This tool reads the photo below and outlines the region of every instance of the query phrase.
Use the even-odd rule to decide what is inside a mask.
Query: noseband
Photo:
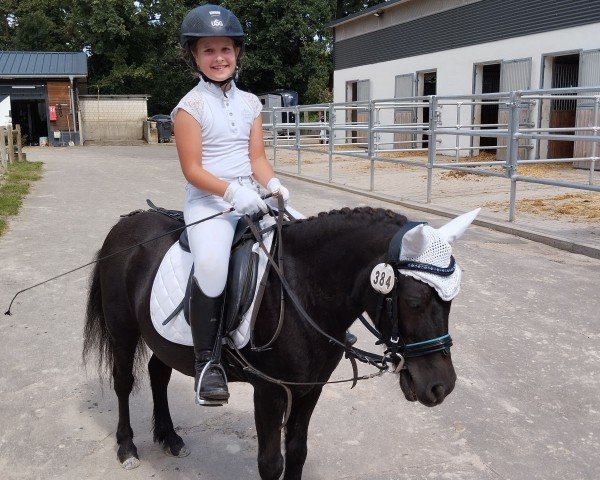
[[[453,256],[448,267],[440,267],[430,264],[411,261],[399,261],[403,237],[410,230],[424,222],[407,222],[394,236],[390,242],[386,264],[380,264],[375,267],[371,276],[371,283],[374,289],[380,293],[376,316],[373,323],[379,325],[384,305],[386,314],[391,323],[392,328],[389,338],[385,339],[379,331],[367,322],[362,315],[358,318],[378,339],[377,344],[385,344],[388,348],[385,353],[395,366],[395,372],[399,372],[404,366],[405,358],[417,357],[431,354],[440,351],[445,355],[449,354],[453,342],[449,334],[417,342],[407,343],[401,338],[400,331],[401,320],[398,310],[398,286],[400,269],[421,271],[442,276],[448,276],[455,272],[456,264]]]

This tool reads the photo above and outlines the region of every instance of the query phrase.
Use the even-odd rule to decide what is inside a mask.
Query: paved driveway
[[[455,390],[440,407],[432,409],[405,401],[393,375],[360,383],[353,391],[342,385],[326,387],[311,424],[305,479],[312,480],[350,479],[389,480],[432,478],[462,479],[600,479],[600,408],[597,401],[600,395],[600,261],[477,227],[472,227],[456,247],[455,254],[465,273],[462,291],[453,304],[450,329],[454,337],[453,357],[458,376]],[[193,404],[192,379],[174,373],[169,391],[174,423],[193,453],[184,459],[168,457],[152,442],[150,388],[146,377],[131,400],[132,422],[142,466],[126,473],[116,462],[116,399],[108,382],[102,385],[92,364],[85,371],[81,364],[82,327],[89,269],[20,295],[13,308],[13,317],[3,316],[0,325],[0,479],[182,479],[225,480],[258,478],[251,387],[233,384],[231,404],[221,409],[200,409]],[[148,197],[164,207],[178,208],[182,199],[183,181],[172,145],[148,147],[97,147],[29,150],[28,159],[45,161],[45,175],[26,200],[21,213],[0,242],[0,305],[6,306],[16,291],[89,261],[119,214],[144,207]],[[342,206],[386,206],[381,202],[287,178],[295,207],[309,214]],[[404,211],[409,217],[439,225],[446,221],[418,212]],[[361,347],[371,348],[371,338],[356,326]],[[340,378],[349,375],[348,365],[342,364],[333,376]]]

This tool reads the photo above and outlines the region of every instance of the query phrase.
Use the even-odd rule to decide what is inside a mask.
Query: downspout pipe
[[[74,91],[74,78],[73,76],[69,76],[70,84],[70,93],[69,91],[70,98],[70,107],[73,123],[74,129],[74,133],[78,133],[78,130],[75,112]]]

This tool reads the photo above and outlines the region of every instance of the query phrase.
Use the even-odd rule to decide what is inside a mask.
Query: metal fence
[[[382,99],[363,102],[336,103],[300,106],[262,111],[266,146],[273,147],[273,157],[276,168],[280,149],[297,151],[297,174],[302,176],[302,152],[313,152],[328,156],[328,182],[334,182],[333,155],[340,155],[368,160],[369,190],[375,191],[375,168],[378,161],[423,168],[427,173],[426,202],[431,202],[434,170],[450,170],[505,179],[510,193],[508,220],[514,221],[518,182],[523,182],[600,192],[595,176],[600,167],[598,154],[600,137],[600,86],[599,87],[517,91],[474,95],[434,96]],[[584,179],[573,181],[556,178],[541,178],[519,174],[519,166],[530,164],[566,163],[587,172]],[[278,123],[277,118],[294,118],[293,122]]]

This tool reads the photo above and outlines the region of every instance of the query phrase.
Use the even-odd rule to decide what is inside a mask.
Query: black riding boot
[[[194,388],[196,395],[196,403],[203,405],[222,405],[226,403],[229,397],[225,372],[220,364],[221,344],[221,326],[224,298],[224,293],[217,297],[208,297],[202,292],[195,279],[193,279],[190,300],[189,318],[194,346],[196,372]],[[201,383],[199,389],[198,384],[202,376]],[[210,361],[209,367],[205,368]]]

